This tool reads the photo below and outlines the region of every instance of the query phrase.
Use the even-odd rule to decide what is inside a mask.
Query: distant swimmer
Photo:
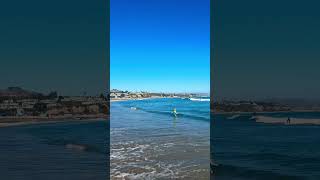
[[[290,124],[291,120],[289,116],[287,119],[287,124]]]
[[[174,116],[177,117],[177,113],[178,114],[176,110],[176,108],[174,108],[172,113],[173,113]]]

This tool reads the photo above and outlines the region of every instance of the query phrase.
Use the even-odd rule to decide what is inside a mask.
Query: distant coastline
[[[158,93],[146,92],[140,91],[142,92],[132,92],[114,89],[110,91],[110,102],[126,101],[133,100],[143,100],[147,99],[166,98],[190,98],[195,97],[200,95],[193,93]]]
[[[245,114],[260,113],[258,114],[265,113],[279,113],[300,112],[320,112],[320,104],[304,104],[296,102],[295,104],[291,103],[272,101],[247,101],[241,100],[243,101],[223,101],[213,102],[211,105],[211,113],[218,114],[235,114],[233,113]]]
[[[57,92],[52,92],[47,95],[23,89],[19,87],[10,87],[4,90],[0,90],[0,127],[16,125],[42,123],[68,121],[81,121],[85,120],[88,121],[100,119],[107,119],[109,112],[109,100],[102,94],[99,96],[58,96]]]
[[[111,99],[110,102],[119,102],[124,101],[139,100],[144,100],[153,99],[168,98],[179,98],[177,97],[163,97],[156,96],[152,97],[138,98],[125,98]]]

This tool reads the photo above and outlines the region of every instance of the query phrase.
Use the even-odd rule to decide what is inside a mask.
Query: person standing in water
[[[287,122],[287,124],[290,124],[290,120],[291,122],[290,117],[288,117]]]
[[[177,113],[176,108],[174,108],[172,113],[173,113],[174,116],[177,117]]]

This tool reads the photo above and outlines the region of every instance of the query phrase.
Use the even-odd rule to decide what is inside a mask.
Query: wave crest
[[[189,100],[194,101],[207,101],[207,102],[211,100],[208,98],[189,98]]]

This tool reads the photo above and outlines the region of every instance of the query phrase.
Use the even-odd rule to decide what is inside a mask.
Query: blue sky
[[[82,95],[84,91],[88,94],[96,95],[105,92],[109,84],[107,55],[108,45],[108,33],[106,10],[107,12],[107,1],[103,0],[96,0],[92,1],[82,0],[57,0],[53,1],[33,0],[29,1],[21,0],[2,2],[0,8],[0,19],[1,23],[0,34],[0,58],[1,62],[0,69],[0,90],[11,86],[20,86],[24,88],[46,93],[52,91],[57,91],[63,95]]]
[[[213,3],[214,27],[211,32],[214,37],[214,53],[213,69],[214,75],[212,78],[214,95],[218,97],[237,98],[244,99],[248,98],[252,99],[273,98],[291,98],[314,99],[320,99],[320,85],[319,81],[320,73],[319,69],[320,65],[320,56],[319,52],[320,46],[320,12],[318,9],[320,2],[312,0],[301,1],[281,0],[262,0],[258,1],[254,0],[218,0]]]
[[[111,0],[111,10],[110,37],[111,41],[110,58],[111,88],[135,91],[146,90],[144,91],[167,92],[209,92],[210,86],[210,49],[209,45],[210,39],[210,16],[209,0]]]

